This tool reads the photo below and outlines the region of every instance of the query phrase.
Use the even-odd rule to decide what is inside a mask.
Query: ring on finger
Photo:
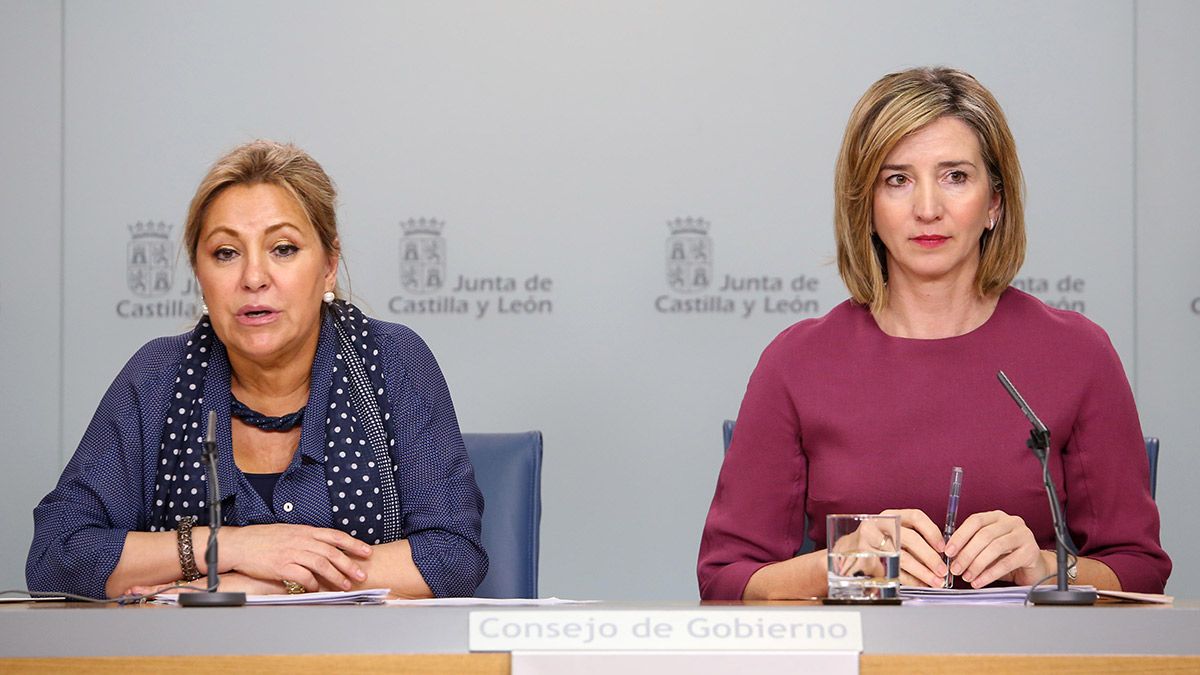
[[[307,592],[306,588],[302,585],[294,581],[285,579],[281,581],[286,590],[286,594],[303,594]]]

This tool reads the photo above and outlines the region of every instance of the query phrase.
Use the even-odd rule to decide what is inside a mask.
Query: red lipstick
[[[950,237],[941,235],[929,234],[923,234],[911,239],[912,241],[925,248],[935,248],[941,245],[950,239]]]

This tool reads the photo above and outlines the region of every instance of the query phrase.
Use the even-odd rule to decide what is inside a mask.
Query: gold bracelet
[[[202,575],[199,571],[194,554],[192,535],[192,528],[198,518],[194,516],[189,516],[181,519],[176,531],[178,556],[181,567],[183,580],[189,582],[199,579]]]

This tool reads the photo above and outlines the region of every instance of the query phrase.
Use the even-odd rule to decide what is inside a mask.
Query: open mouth
[[[239,310],[238,315],[239,321],[251,325],[259,325],[273,321],[273,317],[279,312],[268,306],[245,306]]]

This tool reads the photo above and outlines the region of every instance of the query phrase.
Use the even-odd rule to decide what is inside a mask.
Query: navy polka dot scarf
[[[368,320],[357,307],[339,300],[327,305],[336,326],[339,341],[333,371],[326,421],[325,469],[334,526],[368,543],[382,543],[401,539],[400,511],[390,450],[396,444],[385,424],[389,417],[386,394],[378,347],[369,331]],[[199,524],[208,524],[207,476],[201,460],[203,436],[205,432],[204,383],[216,338],[207,315],[203,316],[189,337],[184,358],[180,364],[162,434],[150,531],[173,530],[183,517],[194,516]]]

